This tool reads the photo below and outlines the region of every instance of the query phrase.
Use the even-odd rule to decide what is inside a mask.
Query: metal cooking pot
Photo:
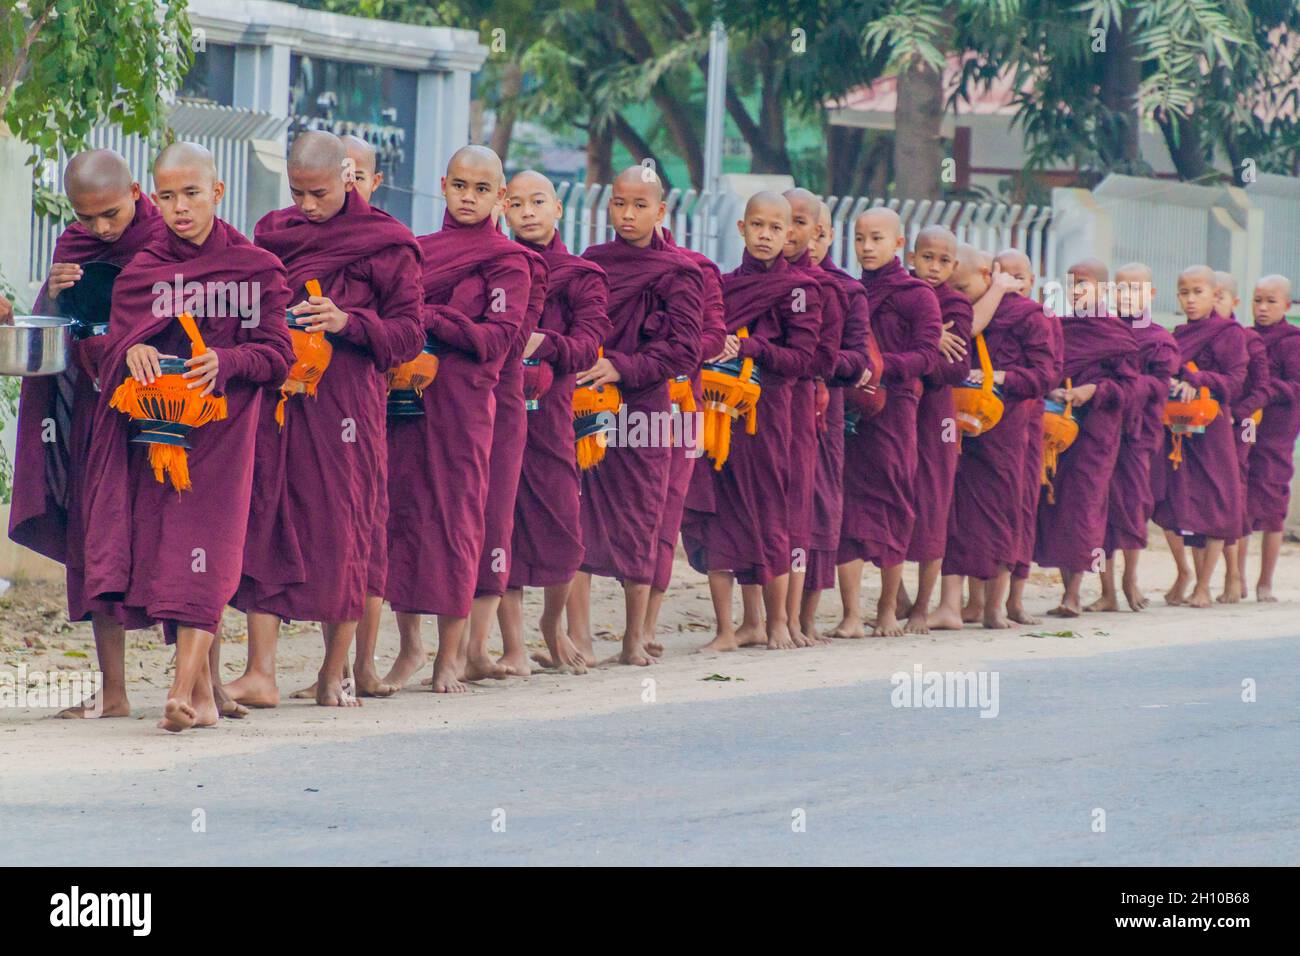
[[[12,325],[0,324],[0,374],[14,376],[33,376],[52,375],[65,371],[68,365],[72,320],[62,317],[16,315]]]

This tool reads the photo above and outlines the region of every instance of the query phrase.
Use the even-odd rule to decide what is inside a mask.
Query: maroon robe
[[[468,617],[473,602],[486,529],[485,519],[496,402],[493,392],[505,360],[515,343],[529,305],[530,269],[527,250],[499,232],[491,218],[466,227],[445,213],[441,231],[418,238],[423,255],[424,326],[429,340],[440,351],[437,378],[422,393],[425,416],[391,419],[388,424],[389,486],[389,572],[384,595],[395,611]]]
[[[695,465],[702,452],[702,423],[696,430],[696,449],[692,450],[677,442],[673,445],[668,488],[663,516],[658,531],[658,547],[652,588],[665,592],[670,584],[677,543],[688,498],[700,493],[712,496],[712,468],[707,464],[697,469]],[[703,361],[719,354],[725,346],[726,333],[721,274],[718,266],[704,254],[676,245],[670,230],[663,229],[665,241],[700,268],[703,280],[703,311],[701,317],[700,359],[691,377],[697,410],[702,410],[703,398],[701,371]],[[711,486],[702,492],[695,491],[698,485]]]
[[[925,282],[910,275],[899,260],[895,259],[880,269],[864,271],[862,280],[871,302],[871,326],[885,361],[882,384],[888,389],[888,399],[879,415],[859,422],[856,434],[845,438],[844,509],[838,558],[841,564],[856,559],[870,560],[881,568],[904,562],[912,535],[917,505],[914,488],[917,465],[917,409],[922,377],[936,369],[941,361],[938,345],[942,327],[940,306],[934,290]]]
[[[724,467],[713,474],[714,512],[707,514],[691,510],[683,524],[683,537],[699,571],[734,571],[742,584],[763,584],[790,571],[789,494],[791,427],[791,396],[795,381],[812,365],[822,321],[819,284],[806,272],[792,267],[781,256],[767,268],[746,251],[739,267],[723,277],[726,329],[731,335],[746,327],[749,336],[740,343],[740,358],[752,358],[761,377],[756,434],[748,435],[740,418],[732,424],[730,452]]]
[[[536,249],[521,244],[529,256],[530,280],[528,306],[516,340],[505,358],[494,393],[496,407],[489,463],[483,546],[481,550],[475,596],[502,596],[506,589],[513,561],[512,548],[515,509],[527,436],[529,412],[525,406],[523,352],[532,333],[536,328],[546,301],[548,276],[546,261]]]
[[[870,308],[866,290],[861,283],[836,265],[827,256],[819,266],[834,279],[842,322],[832,373],[825,379],[830,398],[817,435],[817,458],[812,495],[811,539],[804,585],[805,591],[820,591],[834,586],[844,502],[843,497],[845,430],[845,389],[855,386],[869,366]]]
[[[84,592],[84,532],[81,509],[91,425],[99,395],[92,377],[84,370],[96,367],[102,336],[72,342],[69,368],[59,375],[24,378],[21,385],[9,526],[11,540],[65,565],[69,620],[81,621],[101,612],[133,627],[147,626],[147,619],[129,619],[117,602],[88,601]],[[134,218],[115,243],[103,242],[79,222],[69,226],[57,240],[51,262],[85,264],[96,260],[123,267],[143,248],[160,238],[167,227],[155,206],[143,193],[136,202]],[[43,286],[33,307],[36,314],[55,314],[58,308]],[[46,420],[54,422],[53,442],[42,441]]]
[[[788,451],[790,463],[789,514],[792,569],[806,572],[813,547],[814,525],[814,501],[819,450],[819,423],[816,408],[817,385],[833,377],[842,339],[845,319],[842,299],[836,278],[814,263],[806,250],[791,266],[813,278],[819,285],[822,316],[814,356],[807,373],[793,384],[791,400],[791,439]]]
[[[984,333],[993,369],[1005,373],[1001,387],[1004,413],[998,425],[978,437],[963,437],[949,520],[948,537],[942,568],[943,575],[964,575],[986,580],[995,577],[1001,568],[1014,568],[1023,550],[1021,528],[1023,506],[1028,422],[1051,385],[1059,378],[1058,354],[1054,346],[1051,323],[1037,302],[1016,293],[1005,294]],[[1031,478],[1035,495],[1041,478],[1036,470]]]
[[[97,368],[102,389],[95,415],[86,472],[96,478],[84,493],[86,596],[115,600],[165,623],[197,626],[213,632],[238,585],[248,530],[258,424],[267,386],[282,383],[294,358],[284,315],[290,298],[283,265],[273,254],[255,246],[227,223],[217,219],[208,238],[198,247],[168,231],[134,258],[115,283],[110,327]],[[162,353],[190,357],[190,344],[175,316],[184,310],[193,313],[207,347],[220,357],[215,394],[226,396],[227,418],[200,426],[189,433],[188,467],[193,489],[181,492],[156,479],[148,461],[148,445],[128,443],[133,430],[128,416],[108,405],[115,390],[126,377],[125,353],[138,342],[153,345]],[[171,288],[176,281],[201,284],[210,292],[219,284],[244,283],[259,296],[259,315],[255,323],[216,297],[223,315],[205,316],[205,303],[157,295],[155,284]]]
[[[1287,517],[1292,477],[1294,472],[1294,451],[1300,427],[1300,330],[1283,319],[1271,327],[1255,324],[1253,328],[1265,345],[1270,364],[1270,375],[1263,415],[1256,432],[1256,442],[1250,457],[1247,499],[1252,531],[1282,532]]]
[[[1098,570],[1104,555],[1109,493],[1119,447],[1124,439],[1125,414],[1129,406],[1129,394],[1138,383],[1138,342],[1127,325],[1111,317],[1066,316],[1061,319],[1064,350],[1063,376],[1075,387],[1094,383],[1097,387],[1091,400],[1073,411],[1080,428],[1074,443],[1058,457],[1051,496],[1042,495],[1038,509],[1034,559],[1040,566],[1075,572]]]
[[[1037,516],[1039,503],[1044,493],[1042,484],[1044,399],[1041,397],[1034,402],[1034,408],[1027,421],[1026,436],[1026,450],[1023,462],[1024,476],[1021,485],[1021,506],[1019,521],[1020,546],[1017,561],[1013,569],[1013,577],[1027,580],[1033,559],[1037,529]],[[1050,388],[1063,383],[1064,338],[1060,319],[1045,308],[1044,313],[1049,322],[1055,359],[1055,369]]]
[[[960,336],[967,349],[965,358],[951,362],[941,355],[937,367],[922,379],[924,389],[917,406],[917,465],[914,488],[916,516],[906,557],[908,561],[924,562],[942,559],[947,539],[947,525],[960,449],[955,436],[955,410],[952,388],[966,380],[971,369],[973,308],[969,298],[944,283],[933,287],[940,305],[942,324],[952,324],[951,332]]]
[[[594,365],[599,347],[611,331],[607,311],[607,282],[604,272],[596,265],[568,252],[557,232],[546,247],[521,243],[544,257],[548,271],[545,302],[537,328],[547,336],[532,356],[551,365],[555,379],[535,410],[527,413],[527,434],[515,505],[508,584],[510,588],[555,586],[570,581],[583,561],[580,515],[580,478],[575,451],[572,400],[576,374]]]
[[[646,422],[650,441],[637,447],[623,447],[621,429],[610,434],[603,462],[582,473],[581,529],[585,555],[580,570],[630,583],[653,584],[659,547],[659,528],[666,504],[672,456],[671,437],[665,436],[671,411],[668,382],[673,376],[693,373],[699,360],[704,287],[701,269],[656,233],[647,247],[635,247],[622,238],[588,248],[582,255],[602,268],[609,279],[608,313],[612,329],[604,344],[604,355],[620,374],[619,388],[630,432],[638,420]]]
[[[293,395],[283,404],[284,427],[275,420],[279,382],[266,391],[259,424],[253,500],[243,576],[234,604],[242,610],[274,614],[284,620],[349,621],[361,618],[373,566],[384,559],[372,549],[385,508],[385,373],[417,355],[423,343],[420,313],[419,248],[408,228],[385,212],[369,206],[360,194],[350,190],[341,211],[325,222],[311,222],[294,206],[266,214],[255,227],[255,243],[282,259],[295,304],[306,300],[305,282],[318,279],[324,295],[350,317],[340,332],[328,335],[334,352],[313,396]]]
[[[1146,547],[1149,523],[1155,504],[1152,462],[1157,462],[1155,473],[1163,479],[1163,468],[1157,459],[1163,448],[1163,410],[1169,391],[1169,380],[1176,374],[1179,364],[1177,343],[1170,332],[1153,322],[1148,312],[1139,322],[1121,318],[1117,320],[1130,327],[1138,346],[1138,377],[1129,389],[1124,428],[1108,496],[1106,533],[1104,547],[1108,556],[1116,550],[1140,550]]]
[[[1249,460],[1258,437],[1258,428],[1253,424],[1246,424],[1255,411],[1262,409],[1268,398],[1270,362],[1264,341],[1253,327],[1245,327],[1248,359],[1246,382],[1240,397],[1234,399],[1232,406],[1233,425],[1242,493],[1240,537],[1248,537],[1252,530],[1247,492],[1249,476]],[[1232,320],[1237,321],[1234,313]]]
[[[1197,388],[1208,387],[1221,406],[1221,412],[1202,434],[1182,437],[1183,462],[1176,471],[1167,456],[1172,449],[1172,438],[1166,429],[1164,452],[1165,495],[1154,510],[1153,519],[1164,529],[1185,535],[1198,535],[1231,541],[1240,533],[1242,490],[1229,408],[1244,387],[1248,364],[1245,328],[1215,313],[1201,321],[1187,322],[1173,330],[1180,349],[1182,369],[1177,376]],[[1185,366],[1193,361],[1199,371],[1190,373]]]

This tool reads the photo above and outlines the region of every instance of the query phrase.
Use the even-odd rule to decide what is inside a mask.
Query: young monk
[[[961,577],[973,577],[972,591],[983,589],[983,623],[986,628],[1010,628],[1003,604],[1008,594],[1012,569],[1023,551],[1021,528],[1027,423],[1038,401],[1059,374],[1051,330],[1040,304],[1018,293],[1008,292],[1003,296],[983,333],[994,370],[994,384],[1001,389],[1004,411],[999,424],[980,436],[964,438],[955,482],[942,573],[940,605],[928,621],[931,630],[963,628]],[[958,264],[949,283],[977,305],[993,284],[992,259],[985,253],[966,245],[958,246]],[[972,368],[971,381],[982,382],[982,369]],[[1036,491],[1040,478],[1036,470],[1032,478]]]
[[[1137,340],[1126,325],[1111,318],[1106,301],[1107,270],[1102,263],[1086,260],[1070,267],[1072,308],[1061,320],[1064,350],[1063,379],[1048,395],[1055,401],[1069,403],[1078,426],[1077,438],[1058,458],[1049,494],[1041,495],[1037,515],[1034,560],[1043,567],[1060,569],[1064,591],[1060,605],[1047,613],[1070,619],[1083,613],[1080,591],[1085,572],[1095,569],[1104,549],[1109,490],[1123,433],[1124,418],[1131,391],[1137,380]]]
[[[544,258],[548,276],[545,301],[537,329],[530,334],[522,356],[548,362],[555,376],[549,389],[539,400],[538,408],[527,413],[527,434],[515,505],[508,584],[497,615],[505,649],[499,662],[511,675],[528,676],[531,670],[523,634],[523,587],[543,587],[545,596],[540,626],[548,651],[538,662],[567,672],[582,673],[596,660],[584,658],[560,624],[570,586],[584,555],[580,532],[580,476],[574,453],[572,398],[576,373],[591,367],[610,329],[607,311],[608,282],[600,267],[568,252],[556,229],[564,211],[551,182],[539,172],[525,171],[513,176],[506,189],[505,213],[515,240]]]
[[[1202,434],[1184,436],[1178,444],[1171,435],[1166,437],[1166,455],[1181,452],[1181,462],[1167,458],[1164,465],[1165,497],[1157,503],[1153,518],[1164,530],[1177,560],[1185,539],[1191,538],[1195,586],[1189,599],[1185,590],[1193,570],[1179,562],[1175,583],[1166,595],[1166,602],[1201,608],[1213,606],[1209,585],[1226,541],[1236,537],[1240,529],[1241,488],[1229,408],[1244,386],[1248,363],[1245,330],[1231,319],[1214,313],[1217,283],[1213,271],[1205,266],[1193,266],[1178,276],[1178,301],[1188,321],[1174,330],[1182,364],[1179,374],[1171,380],[1171,398],[1189,402],[1205,386],[1220,403],[1221,411]]]
[[[791,203],[779,194],[762,190],[751,197],[737,226],[745,247],[740,267],[724,276],[723,288],[728,336],[722,354],[710,361],[752,358],[759,370],[762,392],[758,402],[756,434],[750,435],[739,420],[732,424],[730,454],[721,471],[714,470],[714,513],[705,515],[693,512],[684,530],[689,548],[706,571],[717,621],[717,635],[703,650],[728,652],[740,646],[732,621],[733,581],[761,586],[768,649],[795,648],[786,618],[790,567],[789,509],[791,421],[791,395],[796,381],[812,364],[822,320],[819,283],[809,273],[791,267],[783,255],[791,225]],[[741,329],[749,330],[746,339],[738,336]]]
[[[384,682],[402,685],[427,661],[420,630],[422,614],[438,614],[439,641],[431,688],[437,693],[463,693],[469,689],[459,678],[460,650],[475,593],[486,531],[485,522],[495,407],[493,394],[504,360],[517,338],[529,305],[530,277],[529,252],[497,230],[492,211],[506,196],[500,157],[485,147],[469,145],[453,154],[441,185],[447,204],[442,230],[418,239],[423,253],[424,323],[429,342],[437,348],[440,362],[434,382],[423,390],[424,416],[390,420],[388,430],[389,462],[389,570],[385,596],[397,614],[401,643],[398,657]]]
[[[1245,327],[1248,360],[1246,381],[1240,396],[1233,400],[1231,414],[1242,489],[1242,518],[1239,538],[1248,539],[1252,530],[1246,493],[1249,471],[1249,458],[1257,437],[1254,417],[1262,408],[1267,398],[1269,386],[1269,360],[1263,340],[1253,328]],[[1226,543],[1224,554],[1226,572],[1224,589],[1217,599],[1218,603],[1238,603],[1245,595],[1245,554],[1235,539]],[[1229,272],[1216,271],[1216,313],[1238,322],[1236,311],[1240,304],[1236,280]]]
[[[290,295],[280,261],[215,216],[224,191],[210,152],[196,144],[180,142],[165,148],[154,163],[155,200],[169,231],[137,254],[116,280],[109,331],[97,367],[102,392],[95,412],[87,469],[97,480],[87,487],[83,503],[86,526],[86,596],[118,601],[164,623],[169,642],[177,643],[175,676],[159,727],[174,732],[218,720],[208,656],[223,611],[239,583],[253,487],[254,453],[264,388],[283,381],[294,356],[284,318]],[[186,359],[190,390],[226,398],[226,415],[188,433],[188,487],[175,469],[168,475],[149,466],[149,445],[130,443],[130,419],[110,403],[125,374],[146,385],[161,375],[160,356],[189,354],[195,348],[175,316],[191,311],[207,349]],[[186,301],[156,290],[186,286]],[[190,284],[197,284],[207,294],[190,298]]]
[[[59,713],[65,718],[130,716],[130,708],[125,685],[125,628],[149,626],[148,618],[126,614],[119,602],[89,601],[84,588],[85,567],[81,505],[87,479],[86,466],[92,420],[99,397],[94,378],[102,335],[72,342],[72,361],[61,375],[24,378],[21,385],[9,531],[10,539],[65,565],[69,620],[91,620],[103,684],[101,693]],[[59,296],[82,279],[84,263],[104,261],[120,268],[166,232],[163,220],[153,203],[142,192],[124,158],[110,150],[91,150],[72,157],[64,173],[64,189],[77,218],[56,240],[49,276],[34,305],[35,314],[59,314]],[[54,422],[53,434],[47,432],[47,422]]]
[[[1270,363],[1269,387],[1250,462],[1247,491],[1248,508],[1253,530],[1263,532],[1261,566],[1255,594],[1258,602],[1274,602],[1273,577],[1280,551],[1284,524],[1288,510],[1294,463],[1294,449],[1300,429],[1300,330],[1287,321],[1286,315],[1291,303],[1292,287],[1288,278],[1278,275],[1268,275],[1258,281],[1252,299],[1255,331],[1263,340]],[[1240,541],[1243,563],[1249,539],[1246,535]]]
[[[674,441],[668,490],[663,517],[658,530],[658,547],[655,572],[651,588],[645,627],[647,652],[660,657],[663,647],[655,639],[658,617],[670,585],[677,543],[681,530],[688,499],[694,494],[705,494],[712,500],[710,465],[707,460],[697,470],[696,463],[702,453],[702,438],[698,429],[688,432],[683,427],[683,436],[694,436],[696,447],[688,447],[685,441]],[[665,242],[700,268],[703,285],[703,309],[701,317],[700,360],[690,380],[697,411],[703,406],[701,374],[704,357],[718,354],[725,346],[726,334],[720,270],[714,262],[703,254],[677,245],[670,230],[661,226],[660,232]]]
[[[846,389],[871,385],[878,371],[869,364],[870,312],[866,288],[832,261],[833,223],[830,207],[819,202],[818,232],[809,247],[810,260],[834,279],[833,294],[838,301],[842,324],[831,372],[826,375],[824,407],[820,398],[817,431],[817,461],[813,485],[811,530],[800,612],[800,631],[807,639],[819,640],[815,620],[821,592],[835,586],[837,559],[844,504],[843,491]],[[819,350],[830,340],[824,335],[819,340]],[[823,305],[828,294],[823,289]]]
[[[1118,601],[1115,580],[1115,554],[1122,550],[1124,558],[1123,589],[1129,608],[1136,613],[1149,605],[1138,583],[1138,560],[1147,543],[1148,526],[1157,500],[1152,484],[1153,472],[1163,478],[1163,409],[1168,396],[1170,379],[1179,367],[1178,346],[1171,333],[1153,321],[1150,307],[1155,294],[1150,267],[1136,262],[1121,267],[1115,274],[1118,320],[1129,327],[1137,342],[1138,378],[1130,388],[1123,431],[1108,496],[1105,543],[1106,564],[1101,576],[1101,596],[1086,611],[1118,611]]]
[[[292,313],[306,322],[306,332],[325,332],[334,351],[313,396],[285,392],[265,400],[258,429],[256,486],[243,576],[235,604],[249,616],[249,650],[246,674],[226,687],[233,698],[251,707],[275,707],[280,699],[275,677],[275,652],[281,621],[319,620],[325,640],[325,657],[317,682],[316,702],[323,706],[351,706],[360,702],[343,686],[344,669],[365,603],[376,518],[385,508],[378,480],[385,436],[385,399],[379,383],[386,370],[415,356],[421,348],[420,288],[413,279],[421,256],[412,233],[391,216],[370,206],[356,190],[344,144],[330,132],[306,130],[295,138],[287,164],[293,206],[266,215],[255,227],[255,242],[282,260],[297,298]],[[364,669],[364,694],[388,695],[396,689],[377,682],[372,668]],[[323,295],[309,294],[306,283],[318,281]]]
[[[590,592],[592,575],[616,578],[624,586],[625,626],[619,663],[644,667],[655,661],[644,647],[648,637],[644,630],[671,467],[671,451],[656,424],[667,421],[671,407],[668,381],[675,376],[691,374],[698,363],[703,286],[700,268],[665,242],[655,229],[663,221],[665,207],[662,183],[650,168],[638,165],[626,169],[614,180],[608,214],[617,238],[586,250],[583,257],[601,267],[610,279],[608,312],[612,329],[604,344],[604,355],[577,377],[577,386],[616,384],[627,410],[628,435],[613,434],[602,463],[582,473],[581,526],[585,555],[567,604],[570,634],[585,657],[591,655]],[[639,430],[634,422],[644,422],[649,427]]]
[[[839,555],[839,578],[844,614],[833,636],[862,637],[864,633],[860,598],[863,561],[870,560],[881,569],[881,589],[873,635],[900,636],[905,632],[896,612],[903,567],[916,518],[915,478],[917,469],[917,411],[922,379],[940,364],[941,309],[931,285],[909,274],[896,255],[905,243],[901,223],[896,212],[882,206],[860,214],[854,224],[855,249],[872,309],[872,330],[882,351],[885,367],[881,382],[888,390],[888,399],[879,415],[859,423],[856,434],[846,439],[845,503]]]
[[[966,380],[970,371],[970,331],[973,320],[972,304],[964,295],[947,284],[957,264],[957,241],[955,235],[943,226],[931,225],[918,232],[910,258],[914,275],[930,285],[939,301],[943,331],[940,346],[942,357],[936,369],[922,378],[924,390],[917,407],[917,467],[915,488],[916,518],[906,558],[919,564],[916,600],[907,609],[906,633],[927,634],[930,599],[938,582],[947,538],[947,523],[958,460],[959,448],[954,431],[955,411],[952,388]],[[906,601],[905,589],[900,585],[900,614]]]

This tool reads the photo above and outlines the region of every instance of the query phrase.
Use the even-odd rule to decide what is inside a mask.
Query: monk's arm
[[[1294,404],[1300,401],[1300,341],[1294,336],[1287,345],[1281,347],[1281,374],[1271,376],[1269,387],[1269,404]]]
[[[699,360],[700,330],[703,284],[701,269],[689,263],[689,268],[683,268],[673,275],[666,289],[662,290],[663,310],[649,320],[658,323],[662,332],[639,344],[634,354],[606,348],[605,356],[618,372],[622,381],[631,389],[641,389],[675,376],[693,373]]]
[[[550,329],[544,330],[544,339],[532,356],[550,363],[557,374],[574,373],[588,369],[596,362],[599,346],[609,334],[611,326],[607,313],[608,288],[604,276],[594,272],[570,281],[566,293],[570,307],[569,325],[564,333]]]
[[[995,281],[980,299],[973,304],[973,316],[971,334],[971,338],[983,332],[991,321],[1003,298],[1006,290]]]
[[[1024,363],[1016,367],[1003,369],[1004,377],[1002,388],[1009,397],[1017,399],[1033,399],[1042,397],[1057,383],[1059,369],[1048,318],[1040,312],[1021,322],[1015,332],[1020,337]]]
[[[353,310],[339,335],[346,341],[370,353],[377,370],[385,371],[413,358],[420,352],[425,340],[422,315],[423,294],[419,260],[413,248],[393,247],[367,261],[372,286],[378,293],[375,310]]]
[[[295,360],[292,342],[285,318],[291,295],[282,272],[275,272],[271,280],[261,281],[260,319],[257,324],[243,330],[242,342],[234,346],[213,348],[219,359],[218,373],[213,390],[220,395],[231,380],[241,380],[260,385],[278,385],[282,383]]]
[[[1216,364],[1221,371],[1200,370],[1196,372],[1183,371],[1181,378],[1196,388],[1207,387],[1216,395],[1223,404],[1231,405],[1244,388],[1249,361],[1244,328],[1233,326],[1222,331],[1211,346]]]
[[[909,332],[905,350],[889,353],[883,381],[888,386],[916,380],[938,367],[941,360],[938,344],[942,329],[941,312],[937,297],[929,287],[918,286],[902,292],[894,298],[895,307],[905,318]]]
[[[517,334],[528,306],[529,268],[521,251],[518,255],[502,256],[486,265],[483,278],[486,285],[486,306],[482,316],[477,320],[458,311],[454,295],[451,309],[427,306],[424,310],[425,328],[441,341],[473,356],[482,363],[494,360],[507,353]]]
[[[845,297],[846,307],[842,336],[834,367],[833,384],[855,386],[869,366],[869,353],[870,319],[868,298],[863,294],[854,294]],[[873,382],[878,377],[879,369],[873,369]]]
[[[810,373],[821,325],[821,307],[820,289],[800,287],[805,294],[800,304],[789,298],[781,300],[776,307],[780,312],[784,334],[781,343],[752,336],[740,341],[740,358],[754,358],[765,372],[769,370],[778,375],[792,378]],[[797,303],[801,308],[795,309]]]
[[[725,309],[720,278],[714,270],[701,266],[703,285],[703,306],[701,326],[701,342],[700,351],[701,361],[707,361],[722,352],[726,342]]]
[[[1256,410],[1267,404],[1270,387],[1270,371],[1266,347],[1257,339],[1248,349],[1248,374],[1249,390],[1233,402],[1232,411],[1234,419],[1241,420],[1251,415]]]
[[[951,301],[942,314],[941,319],[944,326],[950,326],[949,331],[961,337],[966,348],[964,358],[956,361],[949,361],[941,355],[937,367],[927,379],[935,385],[958,386],[968,378],[971,369],[972,351],[970,330],[974,321],[973,308],[969,301],[963,297]]]
[[[1140,387],[1143,381],[1138,375],[1135,361],[1131,355],[1108,363],[1102,374],[1071,383],[1076,387],[1085,384],[1096,384],[1096,389],[1087,406],[1094,409],[1111,410],[1122,407],[1128,402],[1135,387]]]
[[[813,376],[825,379],[834,375],[843,333],[844,316],[841,296],[831,284],[822,286],[822,319],[811,371]]]

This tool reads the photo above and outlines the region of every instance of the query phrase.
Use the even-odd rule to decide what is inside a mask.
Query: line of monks
[[[1300,422],[1300,331],[1286,322],[1290,283],[1270,275],[1253,290],[1254,328],[1239,325],[1233,279],[1197,265],[1179,276],[1177,297],[1187,320],[1171,334],[1151,322],[1151,270],[1084,260],[1070,269],[1068,315],[1054,316],[1032,298],[1033,268],[1019,251],[991,258],[937,225],[921,230],[909,251],[896,213],[871,208],[852,224],[860,281],[830,261],[830,210],[806,189],[754,195],[739,222],[744,261],[731,273],[673,242],[658,176],[638,165],[614,180],[608,213],[615,239],[571,255],[555,230],[563,212],[551,182],[533,171],[506,178],[494,152],[471,145],[453,155],[441,184],[447,207],[441,231],[419,237],[368,201],[382,181],[372,148],[358,139],[304,131],[287,156],[292,205],[261,218],[250,241],[216,215],[224,188],[204,147],[175,142],[156,157],[152,201],[116,153],[90,150],[69,161],[64,187],[78,219],[60,236],[37,312],[49,312],[99,264],[118,265],[107,330],[77,339],[67,373],[23,381],[10,537],[65,564],[70,618],[93,621],[103,694],[64,716],[126,716],[125,630],[162,623],[177,660],[160,727],[173,732],[279,704],[275,650],[282,621],[320,621],[325,653],[315,686],[299,692],[331,707],[396,693],[426,666],[422,617],[438,616],[432,690],[463,693],[467,681],[529,674],[521,589],[544,588],[541,666],[579,673],[596,664],[590,618],[591,576],[617,578],[626,595],[621,664],[649,666],[664,650],[653,638],[680,539],[692,567],[707,575],[718,627],[708,650],[825,644],[814,623],[820,593],[838,582],[844,616],[830,637],[864,637],[863,564],[879,567],[882,587],[871,626],[877,636],[1033,622],[1021,600],[1031,563],[1060,569],[1065,592],[1055,616],[1117,609],[1114,555],[1124,552],[1123,591],[1133,611],[1146,606],[1136,573],[1152,517],[1166,532],[1177,566],[1167,602],[1207,608],[1216,565],[1228,549],[1224,602],[1242,598],[1248,536],[1265,532],[1257,598],[1270,601]],[[224,686],[219,679],[220,617],[228,603],[248,615],[246,673]],[[385,600],[397,615],[401,649],[388,675],[375,671],[375,646]],[[1181,433],[1164,428],[1166,401],[1186,406],[1217,399],[1221,414]],[[1079,591],[1085,572],[1101,573],[1102,598],[1085,609]],[[903,586],[904,563],[920,564],[915,595]],[[494,620],[503,634],[502,658],[486,650]],[[732,620],[735,584],[740,583],[743,618]],[[1048,422],[1077,434],[1059,443]]]

